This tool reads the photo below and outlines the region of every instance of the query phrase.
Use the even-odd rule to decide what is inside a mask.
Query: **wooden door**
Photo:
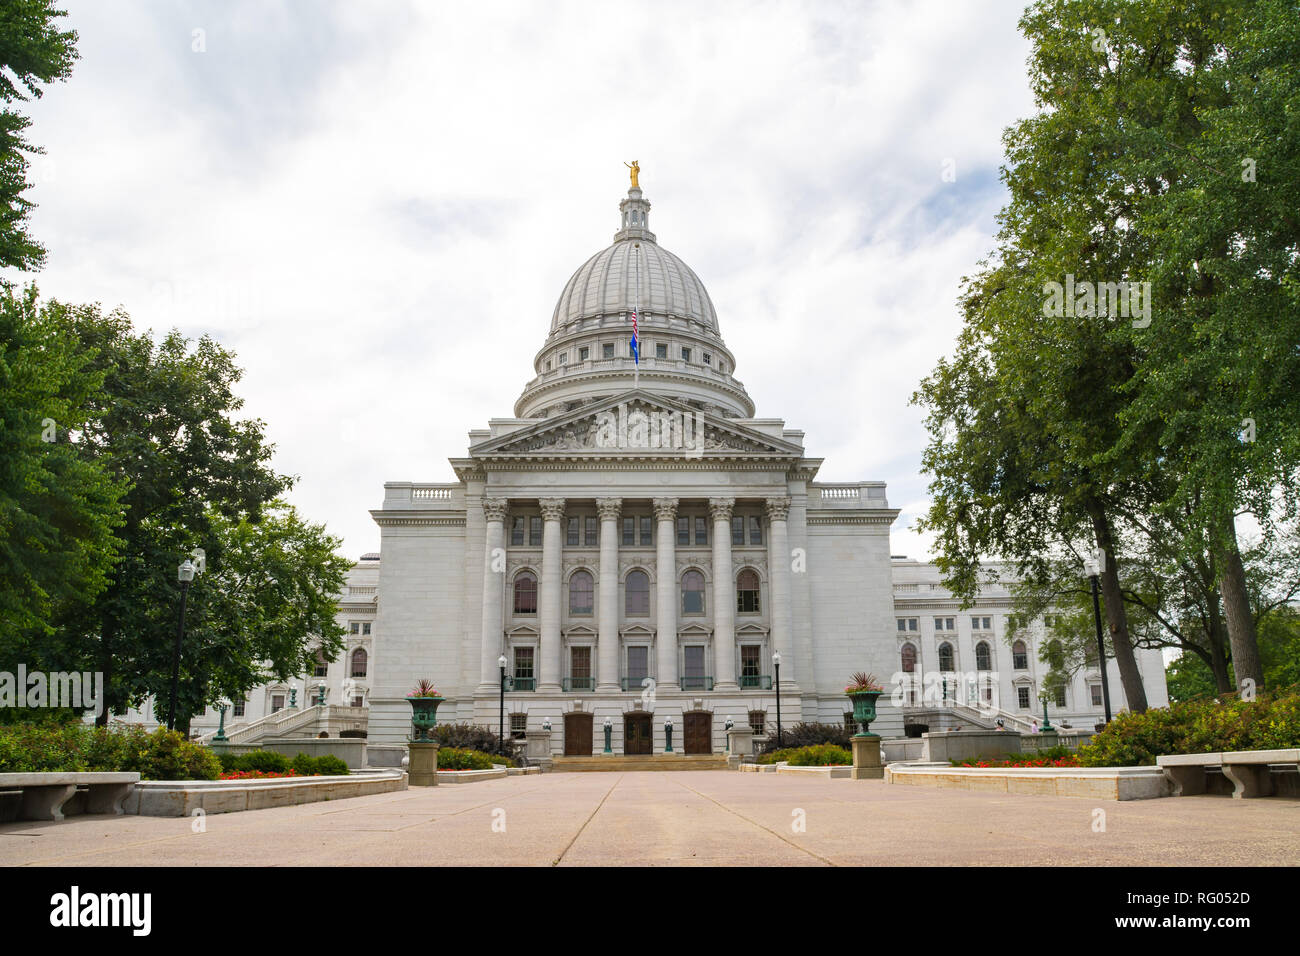
[[[712,720],[712,715],[704,712],[695,712],[683,714],[684,732],[684,738],[683,743],[686,754],[712,754],[711,728]]]
[[[625,719],[623,753],[629,755],[648,755],[653,753],[652,729],[651,714],[626,714]]]
[[[564,716],[564,754],[576,756],[591,755],[593,742],[593,716],[588,713],[571,713]]]

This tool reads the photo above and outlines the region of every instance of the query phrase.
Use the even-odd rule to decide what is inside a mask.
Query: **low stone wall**
[[[368,744],[366,755],[368,766],[382,768],[401,768],[408,753],[408,747],[403,744]]]
[[[494,779],[502,779],[508,776],[508,770],[521,768],[508,768],[503,766],[488,770],[464,770],[460,771],[438,770],[437,775],[438,785],[477,782]]]
[[[885,779],[890,784],[987,792],[1050,795],[1121,801],[1167,797],[1171,791],[1164,774],[1156,767],[1088,768],[983,768],[901,765],[890,765],[885,769]]]
[[[331,755],[343,760],[351,771],[367,767],[367,740],[358,738],[286,738],[265,738],[260,743],[261,749],[278,752],[292,759],[299,753],[305,753],[312,757]]]
[[[759,764],[741,763],[738,768],[741,772],[758,773],[775,773],[778,768],[778,764]]]
[[[259,779],[234,781],[141,781],[121,805],[125,813],[149,816],[175,817],[188,816],[200,809],[207,813],[224,813],[342,799],[407,789],[407,778],[404,773],[389,771],[345,776]]]
[[[785,763],[776,765],[778,774],[800,775],[811,777],[818,777],[828,779],[847,779],[851,777],[852,767],[847,765],[841,766],[791,766]]]

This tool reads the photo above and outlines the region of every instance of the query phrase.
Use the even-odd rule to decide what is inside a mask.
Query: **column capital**
[[[547,521],[558,521],[563,519],[565,510],[566,500],[563,498],[540,498],[539,503],[543,518]]]
[[[791,499],[789,496],[767,497],[766,502],[767,515],[771,521],[785,521],[788,517],[788,512],[791,505]]]
[[[509,499],[505,498],[488,498],[486,497],[481,500],[482,507],[486,518],[489,522],[496,521],[504,521],[509,505]]]
[[[620,516],[622,503],[621,498],[598,498],[597,503],[598,513],[601,520],[617,520]]]
[[[709,506],[711,515],[715,521],[730,521],[735,503],[735,497],[717,497],[709,499]]]
[[[674,498],[654,498],[653,502],[656,518],[659,520],[675,520],[677,514],[678,504],[678,499]]]

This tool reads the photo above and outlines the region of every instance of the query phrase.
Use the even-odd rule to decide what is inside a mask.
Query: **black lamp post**
[[[177,705],[179,672],[181,651],[184,629],[188,589],[195,575],[195,564],[188,558],[178,567],[178,580],[181,586],[181,605],[178,625],[174,647],[169,706],[167,725],[168,730],[174,730]]]
[[[1085,572],[1090,576],[1093,603],[1099,667],[1102,687],[1105,720],[1108,725],[1112,718],[1104,644],[1099,599],[1099,576],[1101,569],[1100,561],[1093,557],[1084,559]]]
[[[501,749],[503,756],[505,752],[504,735],[504,699],[507,658],[503,653],[498,659],[500,671],[499,692],[499,737]]]
[[[781,713],[780,688],[780,670],[781,656],[779,651],[772,653],[772,659],[774,667],[775,679],[778,734],[778,749],[782,747],[783,743]]]

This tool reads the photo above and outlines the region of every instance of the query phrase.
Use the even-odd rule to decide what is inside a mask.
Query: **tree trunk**
[[[101,621],[100,659],[99,663],[103,676],[103,691],[100,703],[100,710],[95,719],[95,725],[101,727],[107,727],[110,713],[112,709],[111,705],[112,687],[113,642],[115,629],[115,622],[106,615]]]
[[[1209,617],[1206,635],[1210,657],[1209,661],[1216,685],[1216,692],[1221,695],[1232,692],[1232,682],[1228,672],[1227,659],[1225,651],[1226,637],[1224,625],[1216,593],[1211,592],[1208,604]]]
[[[1101,506],[1094,503],[1089,506],[1098,547],[1105,553],[1105,565],[1100,576],[1103,607],[1111,637],[1111,641],[1128,709],[1135,713],[1143,713],[1149,708],[1130,636],[1109,523]]]
[[[1215,540],[1216,556],[1220,574],[1218,585],[1222,597],[1234,674],[1239,692],[1245,688],[1244,681],[1253,681],[1255,690],[1264,688],[1264,679],[1253,615],[1251,611],[1244,569],[1237,543],[1235,531],[1230,517]]]

